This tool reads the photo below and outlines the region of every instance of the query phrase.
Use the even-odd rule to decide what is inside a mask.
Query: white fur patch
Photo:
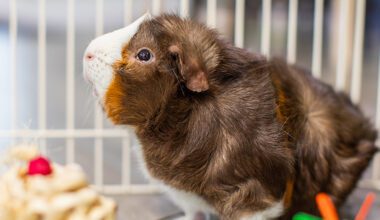
[[[138,29],[142,22],[152,17],[147,13],[126,27],[103,35],[98,37],[91,42],[88,46],[85,52],[83,60],[83,73],[85,78],[93,85],[95,94],[97,95],[102,105],[103,103],[104,96],[110,84],[113,77],[113,71],[112,66],[116,61],[121,59],[121,55],[123,46],[125,46],[136,33]],[[90,54],[94,57],[90,60],[86,59],[86,56]]]
[[[272,206],[264,210],[258,212],[250,216],[246,216],[240,219],[243,220],[267,220],[276,218],[282,215],[284,211],[284,206],[282,201],[276,203]]]
[[[193,193],[187,192],[173,188],[167,185],[163,185],[163,187],[172,200],[177,205],[185,212],[185,217],[190,219],[194,217],[197,212],[201,212],[209,214],[216,214],[216,212],[212,206],[203,199],[197,195]]]

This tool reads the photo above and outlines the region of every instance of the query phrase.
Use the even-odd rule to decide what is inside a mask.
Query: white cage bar
[[[271,4],[272,4],[271,0],[263,0],[262,13],[262,19],[261,38],[261,53],[266,56],[270,56],[270,51],[271,31]]]
[[[324,0],[315,0],[314,17],[314,28],[313,39],[312,60],[312,71],[313,75],[317,78],[321,78],[322,64],[322,54],[323,26],[323,14]]]
[[[17,129],[17,82],[16,78],[17,58],[16,50],[18,31],[17,0],[10,0],[9,19],[11,93],[12,97],[11,104],[11,130],[0,130],[0,138],[9,138],[13,140],[27,138],[38,138],[41,146],[45,147],[47,138],[62,138],[66,140],[66,162],[75,162],[75,139],[80,138],[94,138],[94,160],[95,188],[106,193],[154,193],[159,191],[155,185],[145,184],[133,184],[131,180],[131,134],[123,129],[106,129],[103,125],[103,115],[97,103],[95,104],[94,129],[79,129],[75,127],[75,35],[75,20],[76,0],[67,0],[66,28],[66,129],[48,129],[46,122],[46,76],[46,0],[38,0],[38,129],[33,130]],[[361,94],[363,55],[365,12],[366,0],[357,0],[356,4],[353,57],[350,94],[355,102],[359,103]],[[122,142],[121,169],[121,183],[116,185],[104,184],[103,157],[103,138],[120,138]],[[343,37],[347,30],[347,20],[349,8],[348,1],[341,0],[339,23],[339,38],[337,58],[336,88],[342,90],[346,89],[348,76],[347,39]],[[315,77],[320,78],[322,74],[324,0],[315,0],[314,9],[314,18],[312,56],[312,72]],[[287,62],[296,63],[297,51],[298,0],[289,0],[287,47]],[[262,0],[261,17],[261,39],[260,50],[265,56],[270,56],[271,44],[272,10],[272,0]],[[234,42],[236,46],[244,47],[245,35],[246,0],[236,0],[234,8],[231,8],[231,12],[235,11],[234,24]],[[377,153],[373,167],[372,178],[363,180],[359,186],[380,190],[380,157]],[[104,6],[107,2],[103,0],[95,0],[95,35],[98,36],[104,33]],[[211,27],[217,27],[217,0],[207,0],[206,23]],[[129,24],[133,19],[132,12],[135,5],[133,0],[122,0],[124,5],[124,25]],[[380,130],[380,53],[379,55],[379,68],[377,89],[376,126]],[[191,9],[192,0],[179,0],[179,12],[182,17],[189,17]],[[156,15],[160,13],[164,2],[160,0],[153,0],[151,7],[152,13]]]
[[[7,138],[5,137],[16,138],[18,137],[23,138],[34,138],[32,137],[41,138],[43,137],[48,138],[92,138],[90,137],[99,138],[109,138],[124,137],[128,137],[125,130],[117,129],[75,129],[71,130],[67,129],[56,130],[52,129],[47,130],[47,129],[43,130],[39,129],[40,130],[0,130],[0,138]]]
[[[345,90],[346,85],[347,73],[347,31],[348,27],[347,22],[349,14],[349,1],[342,0],[338,2],[340,3],[339,17],[339,37],[337,50],[337,55],[338,55],[337,59],[336,82],[335,86],[337,90]]]
[[[9,35],[10,41],[10,66],[11,84],[10,82],[11,88],[11,97],[13,97],[11,105],[11,129],[16,129],[17,125],[17,83],[16,66],[17,68],[16,61],[17,57],[16,53],[17,39],[17,7],[16,0],[11,0],[9,6],[10,4],[9,13],[9,31],[10,37]]]
[[[364,32],[365,10],[366,0],[356,1],[356,7],[355,28],[354,41],[353,56],[352,75],[350,95],[352,99],[355,103],[359,103],[361,94],[362,73],[363,51],[363,44]]]
[[[288,23],[287,52],[287,62],[293,64],[296,62],[297,42],[297,25],[298,5],[298,0],[289,0],[289,15]]]
[[[42,130],[46,129],[46,70],[46,0],[39,0],[38,3],[38,128]],[[41,137],[39,144],[42,154],[46,154],[46,137]]]
[[[74,98],[75,90],[74,78],[75,70],[75,50],[74,52],[75,44],[75,7],[74,0],[67,0],[67,20],[66,53],[66,118],[67,116],[66,123],[66,129],[73,130],[75,125],[74,119],[75,120],[74,116],[75,106],[75,96]],[[75,158],[74,143],[74,138],[66,138],[66,162],[70,163],[74,162]]]
[[[180,15],[183,17],[188,17],[189,15],[190,7],[189,9],[190,5],[190,1],[189,3],[190,0],[181,0],[180,5]]]
[[[124,0],[124,25],[127,25],[132,22],[132,16],[133,0]]]
[[[235,13],[235,45],[238,47],[244,47],[244,27],[245,9],[245,0],[236,0]]]
[[[207,25],[214,28],[216,27],[216,18],[217,4],[217,0],[207,0]]]
[[[103,185],[103,139],[99,137],[96,137],[94,142],[95,148],[95,158],[94,162],[95,174],[95,185],[100,189],[102,189]],[[103,10],[104,6],[104,0],[96,0],[96,10],[95,15],[96,13],[95,32],[96,36],[99,36],[103,34],[104,30],[104,14]],[[103,128],[103,118],[102,114],[103,114],[98,104],[99,103],[95,103],[95,128],[97,132],[101,133]]]
[[[152,11],[153,15],[159,15],[161,11],[161,0],[155,0],[153,1],[152,2]]]

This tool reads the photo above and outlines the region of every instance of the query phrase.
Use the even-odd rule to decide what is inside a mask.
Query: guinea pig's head
[[[94,92],[107,115],[115,124],[124,124],[137,125],[146,121],[173,98],[184,98],[188,95],[195,96],[208,92],[213,87],[210,75],[218,65],[220,49],[217,34],[203,25],[194,23],[189,20],[185,20],[173,15],[164,15],[153,18],[147,13],[128,26],[94,39],[87,48],[84,57],[84,76],[93,86]]]

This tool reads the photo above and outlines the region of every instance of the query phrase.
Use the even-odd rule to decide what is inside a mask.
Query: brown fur
[[[123,59],[114,65],[115,76],[105,98],[105,109],[108,116],[114,123],[133,125],[140,140],[148,170],[152,176],[175,188],[198,194],[213,206],[223,219],[237,219],[264,209],[285,197],[288,209],[282,218],[287,219],[298,210],[317,214],[314,196],[321,191],[329,193],[337,204],[341,204],[354,187],[362,172],[367,166],[375,151],[376,132],[358,108],[343,94],[334,92],[331,87],[315,79],[307,72],[296,67],[287,65],[280,60],[268,60],[235,47],[221,40],[216,32],[202,25],[170,15],[164,15],[143,23],[136,34],[124,48]],[[154,54],[154,61],[148,64],[142,64],[133,57],[141,47],[148,47]]]

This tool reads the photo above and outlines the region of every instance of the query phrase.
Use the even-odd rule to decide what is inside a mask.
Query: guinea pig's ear
[[[179,72],[180,72],[182,79],[185,83],[188,89],[194,92],[201,92],[209,90],[209,84],[207,79],[205,70],[203,70],[202,65],[197,56],[195,56],[190,52],[185,52],[176,45],[169,46],[169,51],[173,59],[175,59],[175,63]]]

